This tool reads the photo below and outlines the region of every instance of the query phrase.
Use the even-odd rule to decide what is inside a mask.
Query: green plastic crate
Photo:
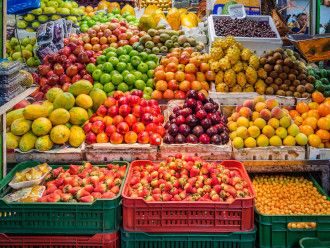
[[[258,242],[258,246],[261,248],[288,248],[299,247],[299,240],[305,237],[316,237],[322,240],[330,240],[330,215],[284,215],[280,216],[272,215],[261,215],[255,208],[256,216],[256,222],[258,230],[257,238]],[[287,224],[292,222],[316,222],[318,226],[314,229],[288,229]],[[328,196],[312,176],[309,177],[313,182],[315,187],[317,187],[318,191],[324,195],[326,195],[328,200],[330,200],[329,196]]]
[[[306,237],[308,238],[302,238],[299,242],[300,247],[303,248],[329,248],[330,246],[330,241],[321,241],[317,238],[312,238]]]
[[[153,233],[131,232],[125,232],[123,229],[121,232],[121,248],[255,248],[256,230],[251,231],[247,232],[236,232],[223,234],[193,233]]]
[[[36,234],[92,234],[118,231],[122,220],[121,197],[121,193],[124,183],[122,183],[118,196],[113,199],[98,199],[92,203],[68,203],[64,202],[52,203],[8,203],[0,199],[0,233],[13,233]],[[33,161],[27,161],[19,164],[1,181],[0,188],[1,198],[10,190],[8,184],[14,176],[16,172],[26,168],[35,166],[41,163]],[[128,170],[128,163],[121,161],[111,163],[122,165],[126,165]],[[50,165],[54,168],[60,167],[60,165]],[[62,165],[64,169],[70,165]],[[126,169],[125,178],[127,173]]]

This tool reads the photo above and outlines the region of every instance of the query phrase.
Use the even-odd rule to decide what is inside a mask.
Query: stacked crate
[[[134,166],[145,166],[153,163],[150,161],[132,161],[127,177],[122,194],[123,200],[123,228],[121,234],[121,248],[160,248],[171,247],[175,248],[206,247],[238,247],[251,248],[255,247],[255,240],[256,232],[254,228],[254,194],[251,182],[243,165],[236,161],[224,161],[223,165],[228,168],[238,170],[243,178],[248,182],[252,196],[248,198],[238,199],[231,203],[227,203],[207,201],[198,201],[194,202],[182,201],[151,201],[146,202],[143,198],[132,198],[128,196],[128,187]]]
[[[19,164],[1,181],[0,186],[0,247],[63,247],[94,247],[119,248],[119,231],[121,220],[121,194],[123,183],[117,197],[112,199],[98,199],[90,203],[57,202],[53,203],[36,202],[30,203],[8,203],[1,198],[10,191],[8,184],[14,177],[15,173],[24,169],[38,165],[40,163],[28,161]],[[127,162],[112,162],[115,164],[126,165],[128,169]],[[51,168],[56,168],[61,165],[56,165]],[[66,169],[69,165],[62,165]]]

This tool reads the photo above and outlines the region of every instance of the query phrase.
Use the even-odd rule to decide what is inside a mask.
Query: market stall
[[[329,37],[292,33],[280,5],[267,1],[267,6],[261,6],[259,1],[122,1],[80,1],[42,0],[7,8],[4,44],[4,61],[0,62],[1,169],[0,196],[0,247],[112,247],[142,248],[275,247],[328,247],[330,228],[330,145],[330,70],[327,66]],[[301,19],[292,20],[298,26]]]

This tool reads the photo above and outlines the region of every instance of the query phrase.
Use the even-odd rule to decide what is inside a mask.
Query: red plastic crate
[[[0,247],[13,248],[29,248],[40,247],[47,248],[45,247],[58,248],[64,248],[62,247],[71,248],[77,248],[82,247],[86,248],[90,247],[115,248],[120,248],[119,232],[113,232],[115,233],[103,234],[98,234],[90,236],[48,236],[38,235],[32,236],[0,234]]]
[[[122,195],[123,217],[123,227],[126,231],[139,232],[169,232],[173,233],[188,232],[198,232],[196,233],[207,232],[212,233],[244,231],[251,231],[254,227],[254,199],[255,195],[251,181],[242,163],[230,160],[224,161],[220,163],[229,169],[238,171],[241,177],[245,179],[248,183],[251,194],[251,197],[243,199],[236,199],[233,203],[213,202],[192,202],[188,201],[174,202],[173,201],[165,202],[160,201],[156,202],[147,202],[141,198],[131,198],[127,196],[128,184],[132,176],[132,170],[134,166],[153,164],[153,161],[147,161],[141,160],[132,162],[125,183]]]

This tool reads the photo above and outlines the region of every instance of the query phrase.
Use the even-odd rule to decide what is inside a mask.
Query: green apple
[[[74,23],[78,22],[77,21],[77,17],[75,16],[69,16],[65,19],[72,21]]]
[[[31,24],[34,29],[36,29],[41,25],[40,22],[36,21],[33,21],[35,22],[31,22],[33,23]]]
[[[35,65],[35,61],[34,57],[29,57],[31,58],[27,59],[26,63],[29,67],[33,67]]]
[[[40,8],[36,9],[35,9],[31,11],[32,14],[37,15],[41,15],[42,13],[42,9]]]
[[[43,10],[46,6],[46,4],[45,3],[41,3],[40,6],[41,9]]]
[[[78,8],[79,7],[78,3],[74,2],[72,2],[72,7],[74,8]]]
[[[62,18],[61,17],[60,15],[55,15],[57,14],[51,16],[51,20],[54,21]]]
[[[44,15],[40,15],[39,17],[38,15],[38,20],[42,23],[44,23],[48,21],[48,16]]]
[[[15,37],[11,38],[11,40],[9,42],[10,46],[13,47],[14,47],[19,44],[19,40]]]
[[[72,3],[70,2],[64,2],[63,5],[64,9],[65,8],[71,9],[72,7]]]
[[[28,22],[30,22],[34,20],[35,20],[35,16],[32,14],[28,14],[26,15],[25,15],[23,19]]]
[[[25,29],[27,27],[28,23],[26,21],[22,20],[18,20],[17,25],[18,28],[21,29]]]
[[[64,8],[59,8],[58,13],[64,15],[70,15],[70,9],[66,8],[62,7]]]
[[[20,45],[19,44],[15,46],[14,49],[15,52],[20,52],[22,49]]]
[[[47,4],[48,7],[52,7],[57,8],[58,6],[58,2],[56,1],[49,1]]]
[[[23,56],[25,59],[30,59],[28,58],[32,57],[32,52],[27,50],[23,50],[22,52]]]
[[[47,14],[55,14],[56,13],[56,9],[53,7],[45,7],[44,9],[44,13]]]
[[[26,45],[30,44],[30,39],[27,37],[23,38],[21,41],[21,45],[24,46],[28,46]]]
[[[33,47],[36,43],[36,39],[37,38],[33,37],[31,38],[30,39],[30,43]]]
[[[21,52],[16,52],[12,54],[12,58],[13,60],[17,60],[21,58]]]
[[[27,51],[33,52],[33,46],[30,44],[29,44],[25,46],[25,50],[29,50]]]

